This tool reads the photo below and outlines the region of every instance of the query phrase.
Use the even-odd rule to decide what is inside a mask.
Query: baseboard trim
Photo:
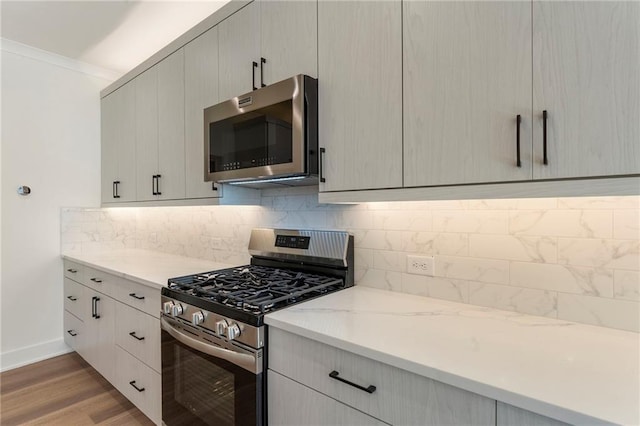
[[[0,354],[0,372],[6,371],[60,355],[68,353],[73,351],[70,347],[66,345],[63,339],[57,339],[46,342],[6,352]]]

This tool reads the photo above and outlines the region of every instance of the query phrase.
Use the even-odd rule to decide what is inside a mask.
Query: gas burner
[[[170,279],[168,288],[176,292],[190,295],[250,313],[263,314],[315,296],[323,294],[343,287],[343,280],[334,276],[263,266],[247,265],[239,267],[197,274],[190,276]]]

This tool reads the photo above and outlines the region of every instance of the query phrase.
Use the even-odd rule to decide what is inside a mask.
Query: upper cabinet
[[[219,50],[219,97],[221,102],[251,91],[260,86],[259,79],[260,43],[260,4],[254,1],[218,24]]]
[[[135,162],[136,156],[135,134],[136,130],[135,113],[135,85],[131,82],[119,88],[108,96],[101,100],[101,135],[102,203],[129,202],[136,200],[136,166]]]
[[[221,186],[204,181],[204,120],[203,109],[219,103],[218,86],[218,28],[214,27],[195,39],[185,46],[184,51],[185,61],[184,65],[185,85],[185,153],[186,175],[186,198],[198,198],[219,197],[221,193]]]
[[[399,1],[370,2],[366,1],[319,1],[318,6],[318,83],[320,167],[321,175],[320,191],[338,191],[396,187],[402,187],[402,27],[401,5]]]
[[[410,1],[403,4],[403,116],[404,138],[404,187],[521,180],[532,179],[531,137],[532,118],[531,109],[531,4],[526,2],[450,2]]]
[[[223,21],[218,25],[219,37],[219,99],[223,101],[298,74],[305,74],[317,77],[317,3],[312,1],[280,1],[258,0],[249,4]]]
[[[317,44],[318,40],[317,1],[258,0],[261,12],[261,58],[266,59],[262,64],[261,84],[269,85],[299,74],[304,74],[316,78],[318,74]]]
[[[137,199],[141,201],[185,198],[184,101],[184,50],[180,49],[153,67],[144,72],[134,80],[135,87],[136,117]]]
[[[640,2],[552,2],[536,0],[532,2],[433,2],[403,1],[402,8],[402,101],[389,97],[376,96],[395,86],[395,74],[387,69],[383,79],[370,83],[366,80],[397,61],[390,52],[375,50],[395,39],[389,34],[374,42],[375,36],[396,26],[393,18],[377,26],[369,44],[356,35],[375,7],[368,3],[356,17],[346,10],[360,7],[358,2],[319,2],[319,99],[321,147],[326,147],[322,165],[326,180],[320,190],[333,191],[335,195],[321,194],[321,202],[429,198],[429,186],[435,198],[448,198],[451,191],[463,197],[474,196],[492,197],[502,190],[510,196],[545,196],[551,187],[534,186],[464,187],[469,184],[545,181],[551,179],[616,177],[640,174]],[[376,116],[369,111],[391,105],[402,112],[402,135],[390,134],[392,115]],[[637,193],[637,181],[611,182],[617,193]],[[589,195],[579,185],[566,181],[560,195]],[[352,198],[337,191],[394,188],[396,192],[354,193]],[[402,151],[400,182],[388,166],[398,164],[397,151]],[[589,185],[594,194],[606,193],[607,183]],[[384,2],[376,7],[391,7],[395,2]],[[435,186],[458,186],[442,191]],[[377,162],[371,159],[378,154],[384,155]],[[376,64],[367,63],[367,58],[375,58]],[[367,81],[366,95],[361,83]]]
[[[534,178],[539,179],[636,174],[640,172],[640,2],[556,2],[534,1],[533,8],[533,102]],[[546,137],[547,164],[543,163]],[[543,114],[546,110],[546,135]]]

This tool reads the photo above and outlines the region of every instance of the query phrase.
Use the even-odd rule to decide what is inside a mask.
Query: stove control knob
[[[192,314],[192,323],[195,327],[196,326],[203,323],[205,319],[204,313],[202,311],[198,311],[198,312]]]
[[[215,325],[217,334],[223,336],[221,335],[226,335],[228,325],[226,320],[219,320],[221,321],[217,321]]]
[[[163,310],[166,315],[170,315],[172,312],[172,308],[174,304],[174,303],[170,301],[163,303]]]
[[[227,336],[229,340],[233,340],[237,338],[241,333],[241,331],[239,327],[236,323],[233,323],[228,326],[227,331]]]
[[[172,308],[172,315],[175,317],[183,314],[183,308],[181,304],[177,303],[178,304],[174,304]]]

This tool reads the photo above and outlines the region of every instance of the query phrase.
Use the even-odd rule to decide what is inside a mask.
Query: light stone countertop
[[[67,260],[75,262],[133,281],[146,285],[157,287],[166,287],[168,279],[188,275],[232,267],[237,265],[224,264],[202,259],[193,258],[140,249],[124,249],[119,250],[86,254],[68,253],[63,253],[62,257]]]
[[[572,424],[640,424],[640,334],[634,333],[410,295],[356,286],[269,314],[265,318],[266,324],[497,400]]]

